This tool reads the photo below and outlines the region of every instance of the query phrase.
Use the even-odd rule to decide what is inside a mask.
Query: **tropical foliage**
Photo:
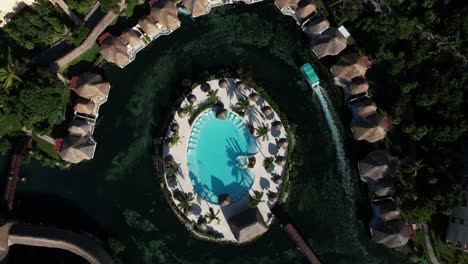
[[[189,192],[190,193],[181,193],[180,195],[176,196],[176,198],[179,202],[178,207],[185,213],[191,211],[191,210],[193,203],[194,198],[193,193]]]
[[[263,160],[263,164],[264,168],[268,171],[268,170],[272,170],[274,167],[274,158],[272,157],[267,157]]]
[[[108,239],[108,245],[113,256],[116,256],[125,251],[126,246],[120,241],[115,238],[112,237]]]
[[[15,65],[14,67],[13,61],[10,50],[8,50],[6,62],[6,63],[7,64],[0,68],[0,84],[2,84],[3,88],[7,90],[12,87],[15,83],[16,82],[21,82],[20,78],[17,74],[15,70]]]
[[[249,207],[254,208],[256,208],[261,202],[265,202],[266,201],[262,200],[264,194],[263,192],[254,190],[253,193],[253,195],[250,195],[249,200]]]
[[[270,130],[267,124],[263,123],[260,126],[255,129],[256,133],[256,137],[262,139],[262,141],[266,141],[269,140],[269,134]]]
[[[220,220],[218,216],[220,212],[220,210],[218,209],[215,214],[215,212],[213,208],[211,207],[209,207],[209,212],[205,214],[205,216],[208,220],[208,223],[210,223],[215,220],[216,220],[217,224],[219,224]]]
[[[208,91],[208,98],[212,104],[216,104],[220,101],[220,97],[218,95],[218,89],[214,90],[212,90]]]
[[[241,98],[233,108],[233,112],[234,111],[240,115],[243,116],[250,113],[254,108],[254,106],[250,104],[250,100],[247,98]]]

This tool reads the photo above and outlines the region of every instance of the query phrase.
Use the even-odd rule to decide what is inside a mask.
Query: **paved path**
[[[72,21],[75,25],[81,25],[83,24],[83,20],[75,14],[63,0],[50,0],[54,5],[58,5],[63,11],[64,13],[68,15],[68,16]]]
[[[85,41],[79,46],[63,57],[55,61],[56,70],[59,72],[64,69],[68,67],[68,65],[92,47],[96,40],[100,35],[119,15],[109,10],[106,14],[91,32],[87,37]],[[125,0],[121,0],[120,7],[121,11],[125,6]]]
[[[430,235],[429,229],[427,225],[428,224],[421,224],[425,237],[427,247],[430,259],[433,264],[439,264],[439,262],[435,254]]]

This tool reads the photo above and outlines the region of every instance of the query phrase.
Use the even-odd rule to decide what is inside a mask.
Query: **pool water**
[[[215,110],[212,109],[205,112],[197,119],[192,128],[187,151],[187,159],[190,178],[195,190],[202,198],[211,203],[218,204],[218,195],[228,193],[231,197],[231,203],[241,200],[247,194],[253,183],[254,175],[249,169],[243,169],[238,166],[238,157],[252,155],[258,152],[258,149],[255,140],[240,117],[229,111],[225,120],[215,118]]]

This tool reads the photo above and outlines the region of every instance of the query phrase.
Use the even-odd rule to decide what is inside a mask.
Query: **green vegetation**
[[[180,194],[175,196],[175,197],[179,202],[178,206],[184,213],[188,213],[191,212],[193,203],[194,197],[193,193],[189,192],[190,193],[180,193]]]
[[[262,139],[262,141],[266,141],[269,140],[269,134],[270,130],[267,124],[263,123],[259,126],[260,127],[255,128],[256,133],[256,137]]]
[[[268,171],[273,169],[274,167],[274,157],[266,157],[263,161],[263,165],[266,170]]]
[[[215,213],[213,208],[211,207],[209,207],[209,211],[205,216],[208,220],[208,224],[209,224],[215,220],[216,220],[216,223],[219,224],[220,220],[218,216],[220,212],[219,208]]]
[[[234,112],[235,112],[241,116],[244,117],[245,115],[250,113],[254,109],[254,105],[252,105],[250,104],[250,100],[247,98],[241,98],[236,105],[232,108]]]
[[[96,1],[97,0],[66,0],[67,5],[75,12],[83,17],[89,12]]]
[[[249,207],[254,208],[256,208],[261,202],[265,202],[266,201],[262,199],[264,193],[260,191],[254,190],[252,195],[249,196]]]

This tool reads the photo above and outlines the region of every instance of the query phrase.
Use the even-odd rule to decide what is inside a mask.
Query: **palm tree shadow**
[[[229,84],[227,88],[226,88],[229,99],[232,99],[235,95],[237,99],[241,98],[239,97],[244,95],[235,87],[235,83],[233,79],[228,79],[228,84]]]
[[[257,107],[253,107],[247,114],[249,123],[253,123],[260,124],[261,122],[260,118],[258,117],[261,117],[261,112],[259,111]]]

